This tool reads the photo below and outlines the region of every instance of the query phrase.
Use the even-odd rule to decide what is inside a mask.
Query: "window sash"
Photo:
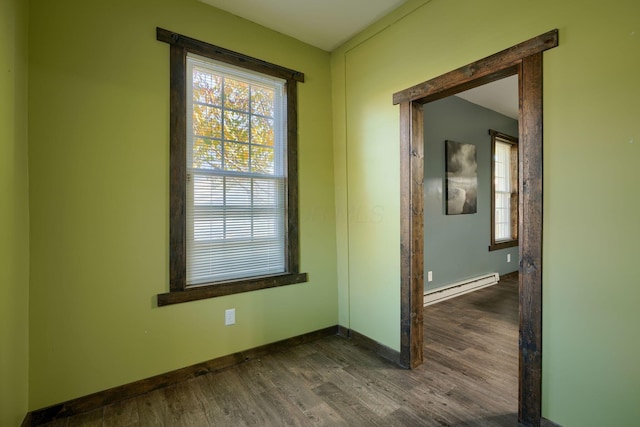
[[[511,220],[511,178],[510,174],[511,168],[511,144],[496,141],[495,146],[494,169],[494,181],[495,191],[494,198],[495,202],[494,225],[494,240],[497,242],[507,241],[512,239]]]
[[[287,232],[285,152],[285,100],[283,80],[264,76],[189,54],[187,58],[187,183],[186,218],[186,287],[216,282],[277,274],[286,272],[286,246]],[[218,98],[194,99],[194,73],[201,77],[217,80],[221,86]],[[254,108],[252,101],[253,88],[265,89],[273,92],[273,108]],[[194,161],[195,140],[204,138],[216,148],[208,158],[208,162]],[[224,86],[228,81],[247,83],[246,101],[241,97],[232,98],[233,92],[226,99]],[[252,125],[259,120],[272,122],[273,140],[265,143],[263,136],[254,134]],[[204,137],[194,126],[194,109],[200,114],[206,107],[205,118],[214,124]],[[234,127],[226,121],[239,118],[244,121],[246,128]],[[225,150],[236,149],[235,164]],[[266,151],[268,157],[258,157]],[[269,161],[270,149],[273,159]]]

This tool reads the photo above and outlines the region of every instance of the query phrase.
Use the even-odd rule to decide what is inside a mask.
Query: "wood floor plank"
[[[492,414],[516,413],[517,409],[517,344],[518,336],[517,315],[518,311],[517,298],[517,280],[507,282],[425,308],[425,366],[439,374],[430,377],[440,381],[447,379],[456,388],[449,391],[448,397],[462,407],[474,401],[470,408],[477,416],[477,425],[482,425],[481,420]]]
[[[274,356],[265,361],[265,367],[268,367],[271,377],[271,383],[290,401],[303,413],[308,421],[308,425],[317,426],[344,426],[348,425],[345,419],[340,416],[322,397],[314,393],[313,389],[329,381],[331,373],[342,368],[334,364],[327,358],[317,351],[316,347],[309,345],[306,350],[300,351],[297,348]]]
[[[442,418],[429,416],[420,416],[405,408],[401,408],[388,415],[383,421],[384,425],[391,427],[419,426],[428,427],[440,427],[448,425],[447,421]]]
[[[193,382],[189,379],[188,381],[165,388],[165,396],[168,406],[166,424],[172,426],[182,426],[186,427],[191,426],[210,426],[203,407],[197,399],[193,390]]]
[[[315,388],[314,391],[318,396],[322,396],[329,406],[330,406],[340,413],[349,426],[375,426],[382,425],[382,420],[372,412],[366,408],[352,395],[346,392],[334,384],[329,382]]]
[[[386,367],[390,363],[383,359],[373,358],[369,355],[356,357],[352,354],[348,357],[353,358],[350,365],[342,367],[334,365],[332,369],[327,369],[326,365],[328,358],[321,359],[315,362],[311,357],[307,366],[316,371],[321,371],[320,375],[324,380],[333,383],[348,393],[357,397],[363,406],[367,408],[377,415],[383,417],[396,410],[399,406],[397,402],[392,398],[381,392],[376,383],[369,378],[358,375],[351,375],[349,369],[355,366],[364,366],[374,364],[379,368]],[[345,341],[337,337],[330,342],[340,347],[339,352],[344,356],[351,354],[351,348],[347,351],[342,345]],[[352,343],[348,343],[350,347],[355,347]],[[361,353],[361,349],[357,349],[356,353]],[[324,343],[329,344],[329,340]]]
[[[66,427],[68,426],[69,418],[65,417],[66,418],[57,419],[45,424],[45,426],[50,427]]]
[[[69,418],[67,426],[70,427],[103,427],[103,407],[92,411],[80,414]]]
[[[308,409],[304,409],[303,412],[309,421],[309,425],[318,427],[349,426],[346,420],[332,407],[327,402],[323,401],[321,403]]]
[[[263,420],[267,426],[275,424],[283,426],[306,426],[310,425],[310,421],[307,416],[307,414],[300,409],[299,404],[293,402],[289,397],[285,396],[278,390],[266,391],[260,394],[258,401],[267,417]]]
[[[164,390],[157,390],[144,394],[136,398],[135,401],[138,408],[138,414],[141,425],[146,426],[166,426],[165,422],[168,417],[168,404],[166,400]]]
[[[310,382],[306,379],[305,375],[301,374],[298,363],[291,363],[288,359],[274,358],[268,362],[273,376],[272,381],[280,393],[284,396],[310,421],[310,425],[332,425],[324,423],[332,421],[337,425],[341,425],[345,422],[327,402],[322,397],[315,393],[313,389],[321,384],[314,380]],[[303,371],[314,378],[317,376],[309,373],[314,371],[313,365],[306,365]],[[320,417],[328,417],[326,420]],[[324,378],[324,374],[320,375]]]
[[[516,279],[426,307],[424,311],[424,365],[412,370],[405,370],[342,337],[330,336],[260,357],[233,367],[210,373],[91,412],[56,421],[48,426],[203,426],[422,426],[431,427],[456,426],[496,427],[517,425],[518,325],[518,284]]]
[[[129,399],[106,406],[105,406],[103,414],[103,424],[107,426],[120,427],[140,426],[139,420],[137,402],[133,399]]]
[[[209,384],[213,398],[222,411],[222,421],[219,425],[243,425],[256,426],[263,425],[262,421],[266,416],[246,388],[240,381],[236,371],[245,367],[244,364],[239,367],[228,369],[212,375],[205,376]]]

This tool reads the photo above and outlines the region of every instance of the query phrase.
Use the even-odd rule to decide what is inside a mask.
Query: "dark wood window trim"
[[[299,272],[297,138],[297,82],[304,82],[304,74],[299,72],[197,40],[157,27],[157,40],[170,44],[170,247],[169,262],[170,292],[158,295],[157,302],[159,306],[209,298],[304,282],[308,281],[307,274]],[[285,80],[287,101],[286,105],[287,141],[286,161],[287,165],[287,215],[286,272],[280,274],[213,283],[187,287],[186,282],[186,149],[186,113],[187,109],[186,90],[186,63],[187,53],[192,53],[208,58]]]
[[[493,243],[488,247],[489,251],[494,251],[518,246],[518,240],[508,240],[510,241],[506,241],[497,243]]]
[[[422,105],[514,74],[519,74],[520,113],[519,118],[519,237],[520,241],[519,290],[519,315],[520,319],[518,417],[520,423],[527,426],[539,426],[541,418],[542,330],[542,130],[542,52],[558,46],[558,30],[553,30],[500,52],[394,94],[393,103],[400,106],[400,166],[401,278],[400,359],[403,366],[412,368],[423,364],[424,223],[423,184],[424,175],[423,146],[423,116]]]
[[[489,251],[493,251],[518,246],[518,174],[518,138],[490,129],[489,133],[491,137],[491,243],[489,247]],[[511,154],[510,159],[511,175],[510,177],[512,190],[510,203],[511,209],[510,217],[511,227],[511,235],[515,237],[509,240],[496,241],[495,236],[495,206],[496,202],[495,197],[495,149],[497,141],[511,144]]]

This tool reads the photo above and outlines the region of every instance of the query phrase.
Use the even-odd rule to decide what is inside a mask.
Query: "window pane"
[[[274,98],[275,94],[273,89],[266,88],[258,86],[253,86],[251,90],[251,113],[253,114],[265,116],[269,117],[273,117],[274,113]]]
[[[194,219],[194,241],[206,241],[224,239],[224,223],[223,218],[206,218],[204,219]]]
[[[222,110],[219,108],[206,106],[198,104],[194,104],[192,117],[193,119],[193,134],[200,136],[204,136],[214,138],[222,138],[222,123],[221,119],[222,115]]]
[[[254,218],[254,222],[253,227],[254,227],[253,236],[256,237],[272,237],[277,236],[279,227],[278,218],[277,214],[272,214],[268,216],[261,216]]]
[[[224,106],[231,109],[248,112],[249,110],[249,101],[250,97],[249,92],[249,84],[232,78],[224,78],[224,94],[225,98]]]
[[[249,146],[246,144],[226,142],[224,145],[224,170],[230,171],[249,172]]]
[[[274,145],[274,123],[273,119],[267,119],[262,117],[252,116],[251,121],[251,133],[252,143],[257,144],[272,146]]]
[[[224,178],[215,176],[195,174],[193,176],[194,185],[193,183],[193,202],[196,206],[211,205],[223,206],[224,202]]]
[[[510,193],[497,192],[495,195],[495,205],[496,207],[494,216],[495,220],[495,226],[494,228],[496,241],[511,239],[510,210]]]
[[[281,181],[258,179],[253,180],[253,201],[254,205],[263,207],[268,206],[275,206],[284,195],[283,194],[284,187]]]
[[[229,239],[246,238],[251,237],[252,230],[251,228],[252,220],[250,212],[248,212],[243,215],[237,212],[234,216],[226,218],[226,233],[225,238]]]
[[[498,176],[497,172],[496,174],[495,181],[495,190],[498,191],[507,191],[507,181],[502,177]]]
[[[249,114],[226,110],[224,111],[224,138],[228,140],[243,142],[249,142],[249,128],[250,118]]]
[[[222,83],[222,78],[218,76],[197,69],[193,69],[193,101],[215,105],[219,106],[222,105],[222,89],[221,91]]]
[[[274,149],[269,147],[256,146],[252,146],[251,166],[252,172],[274,175]]]
[[[226,206],[251,206],[252,186],[252,179],[248,178],[234,178],[228,177],[226,180],[225,195],[226,193]]]
[[[196,138],[193,147],[193,168],[214,169],[222,169],[222,143],[219,141],[200,138]]]
[[[197,255],[193,258],[196,263],[189,265],[189,275],[194,284],[211,279],[213,273],[218,280],[237,278],[239,273],[245,277],[282,272],[284,268],[284,254],[282,241],[278,239],[264,239],[256,241],[244,241],[240,240],[220,241],[196,245],[196,251]]]
[[[509,192],[510,190],[510,158],[511,146],[505,143],[497,142],[495,144],[495,158],[494,162],[495,183],[496,191]]]

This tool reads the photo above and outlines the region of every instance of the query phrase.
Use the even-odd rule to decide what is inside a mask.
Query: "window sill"
[[[163,306],[217,297],[251,291],[307,282],[308,280],[307,273],[287,273],[285,274],[247,279],[195,286],[183,290],[160,294],[157,297],[157,306]]]
[[[508,248],[518,246],[518,240],[516,239],[517,240],[503,241],[505,242],[492,243],[488,248],[489,251],[494,251]]]

